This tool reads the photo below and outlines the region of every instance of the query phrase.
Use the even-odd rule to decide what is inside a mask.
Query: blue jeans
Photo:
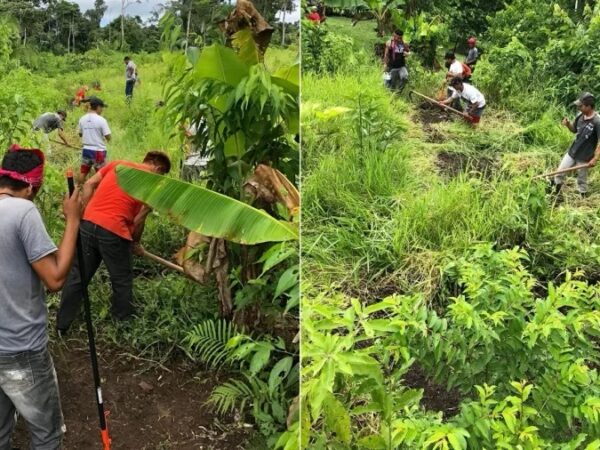
[[[9,355],[0,355],[0,450],[11,450],[10,440],[15,423],[15,410],[25,420],[30,434],[32,450],[60,450],[62,437],[65,429],[60,403],[57,378],[52,359],[47,349],[37,351],[30,351]]]
[[[133,91],[136,81],[137,80],[127,80],[126,82],[125,93],[126,97],[132,97],[133,95]]]

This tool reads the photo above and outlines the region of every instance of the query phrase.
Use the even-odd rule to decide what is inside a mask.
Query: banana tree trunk
[[[230,285],[229,282],[229,259],[227,255],[222,259],[222,264],[215,269],[215,273],[218,291],[220,315],[225,318],[231,318],[233,311],[233,305]],[[227,246],[225,241],[221,239],[216,239],[216,252],[227,254]]]

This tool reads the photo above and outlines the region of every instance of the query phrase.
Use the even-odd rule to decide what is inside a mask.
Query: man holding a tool
[[[48,321],[44,287],[51,291],[60,290],[68,275],[74,257],[81,212],[78,193],[63,201],[63,212],[67,224],[58,249],[49,236],[40,214],[33,201],[41,186],[43,178],[44,154],[36,149],[22,149],[14,144],[5,155],[0,168],[0,364],[0,449],[11,448],[10,440],[15,423],[15,410],[27,421],[32,449],[60,449],[62,436],[65,430],[59,397],[57,378],[52,359],[48,351]]]
[[[567,118],[563,118],[562,124],[568,128],[571,132],[576,134],[575,140],[561,161],[558,170],[564,170],[579,165],[587,165],[577,170],[577,189],[582,197],[587,196],[588,187],[587,182],[587,173],[589,167],[594,167],[600,157],[600,147],[598,146],[600,139],[600,119],[595,110],[595,97],[590,92],[584,92],[573,104],[578,107],[580,112],[572,123]],[[555,176],[551,184],[554,187],[554,191],[557,195],[561,190],[566,174],[562,173]]]
[[[408,44],[403,39],[403,32],[400,30],[395,30],[391,39],[385,44],[384,59],[385,72],[389,75],[385,79],[385,84],[389,89],[401,92],[408,81],[408,71],[406,65],[406,57],[411,53]]]
[[[79,183],[83,184],[92,167],[97,171],[105,165],[107,152],[105,144],[111,140],[111,132],[106,119],[101,116],[103,109],[108,106],[100,99],[96,97],[91,97],[89,102],[90,104],[90,111],[80,118],[78,126],[80,135],[82,139],[82,158],[80,170]]]
[[[58,130],[58,135],[65,145],[69,145],[69,144],[64,133],[64,122],[67,117],[67,113],[63,110],[58,110],[56,113],[48,112],[41,115],[34,121],[32,126],[34,131],[43,131],[45,134],[45,139],[48,140],[48,134],[55,130]]]
[[[443,105],[449,105],[457,100],[464,99],[468,103],[465,118],[474,125],[480,122],[486,103],[485,98],[479,90],[470,84],[466,83],[459,77],[455,77],[450,82],[450,87],[453,89],[451,95],[445,100],[439,103]]]
[[[146,154],[142,164],[125,161],[114,161],[101,169],[85,183],[83,188],[82,201],[85,210],[80,228],[81,241],[84,251],[84,264],[85,272],[83,282],[87,285],[103,260],[108,270],[112,287],[112,316],[118,320],[128,320],[134,313],[132,302],[133,292],[133,263],[132,254],[143,255],[143,249],[139,243],[150,208],[126,194],[118,185],[116,170],[117,166],[127,166],[164,175],[170,171],[171,164],[168,156],[162,152],[152,151]],[[82,280],[77,262],[73,266],[63,290],[57,318],[57,330],[64,335],[80,311],[82,296]]]

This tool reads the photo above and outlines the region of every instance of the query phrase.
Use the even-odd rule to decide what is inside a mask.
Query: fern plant
[[[228,342],[242,333],[233,322],[222,319],[223,320],[207,320],[197,325],[188,333],[183,342],[184,348],[187,354],[193,359],[198,360],[205,364],[210,368],[215,369],[231,365],[230,351],[227,347]]]

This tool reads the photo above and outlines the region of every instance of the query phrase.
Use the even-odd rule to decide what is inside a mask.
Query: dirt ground
[[[116,349],[99,348],[99,361],[105,407],[111,412],[108,420],[113,450],[166,450],[243,449],[251,432],[250,426],[232,418],[218,418],[204,404],[213,388],[218,382],[211,373],[196,373],[183,361],[169,364],[165,369],[153,363],[129,356]],[[102,449],[90,360],[86,342],[79,339],[72,339],[50,347],[58,375],[63,412],[67,429],[64,441],[64,450],[85,450]],[[27,433],[22,418],[18,423],[13,443],[14,447],[23,450],[28,448]]]

